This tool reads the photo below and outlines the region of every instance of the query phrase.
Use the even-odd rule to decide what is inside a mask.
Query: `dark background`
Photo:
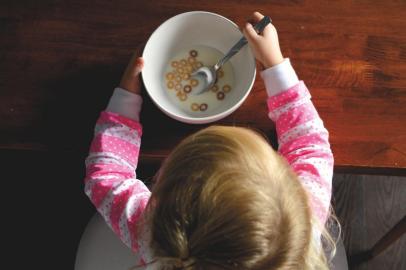
[[[280,42],[285,56],[290,57],[298,74],[311,89],[314,103],[330,132],[339,172],[405,175],[406,109],[406,2],[393,0],[351,0],[329,1],[320,0],[240,1],[161,1],[29,0],[5,1],[0,2],[0,166],[1,184],[3,266],[12,269],[73,269],[76,252],[82,232],[95,211],[83,192],[84,162],[92,136],[94,124],[100,112],[106,105],[134,49],[141,43],[165,20],[179,13],[192,10],[206,10],[222,14],[241,25],[253,10],[263,10],[270,13],[280,33]],[[345,245],[349,255],[368,249],[406,214],[406,178],[398,177],[335,174],[334,202],[343,225]],[[200,128],[179,123],[163,115],[144,94],[143,122],[145,131],[142,143],[139,178],[149,181],[165,155],[183,136]],[[265,113],[261,115],[258,110],[266,110],[263,84],[258,77],[254,88],[243,106],[222,123],[237,124],[259,128],[274,142],[274,130]],[[353,269],[406,269],[406,242],[404,237],[372,262]]]

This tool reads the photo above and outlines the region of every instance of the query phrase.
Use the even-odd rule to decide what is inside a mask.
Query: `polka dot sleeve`
[[[139,252],[141,247],[140,242],[142,238],[137,233],[139,225],[150,196],[150,192],[143,182],[137,179],[135,171],[137,165],[142,131],[142,127],[140,123],[130,118],[111,112],[102,112],[96,124],[95,133],[86,162],[85,192],[112,230],[119,236],[122,241],[134,251]],[[141,251],[141,255],[146,253]]]
[[[328,217],[331,195],[331,189],[334,161],[333,156],[328,139],[329,135],[311,100],[311,95],[302,80],[298,84],[268,99],[269,117],[275,122],[278,139],[279,147],[278,151],[289,163],[299,177],[302,184],[310,196],[311,207],[313,212],[320,221],[324,223]]]

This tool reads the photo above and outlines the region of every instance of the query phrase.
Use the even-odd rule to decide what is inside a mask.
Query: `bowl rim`
[[[144,83],[143,83],[147,93],[156,106],[168,116],[181,122],[192,124],[204,124],[212,122],[217,121],[226,117],[238,109],[241,105],[246,99],[251,91],[256,78],[256,70],[255,57],[253,57],[254,61],[254,71],[252,79],[249,85],[249,90],[243,95],[239,101],[228,109],[220,113],[214,115],[202,117],[194,117],[182,116],[172,112],[162,107],[149,91],[145,83],[143,76],[143,72],[141,70],[141,75]],[[172,20],[178,19],[178,18],[193,14],[206,14],[218,17],[228,22],[240,32],[238,25],[226,17],[219,14],[213,12],[196,10],[197,11],[190,11],[181,13],[171,17],[166,20],[159,25],[152,33],[146,42],[143,50],[142,57],[144,57],[145,52],[151,39],[163,25],[167,23]],[[252,54],[251,50],[249,54]]]

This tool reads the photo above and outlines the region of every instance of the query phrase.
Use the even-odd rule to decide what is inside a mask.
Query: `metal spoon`
[[[222,65],[238,52],[241,48],[245,46],[248,42],[244,36],[228,51],[228,53],[222,58],[213,66],[208,67],[204,66],[200,68],[191,74],[191,76],[201,76],[205,82],[205,86],[202,88],[191,92],[195,95],[198,95],[206,91],[212,87],[217,81],[217,72]],[[268,15],[263,18],[253,28],[260,34],[266,26],[272,21]]]

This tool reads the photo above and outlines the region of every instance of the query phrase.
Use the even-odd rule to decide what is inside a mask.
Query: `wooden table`
[[[194,10],[204,10],[222,14],[241,26],[249,14],[256,10],[270,15],[279,31],[281,47],[285,56],[290,58],[297,72],[311,90],[314,102],[329,132],[335,159],[336,171],[406,175],[406,2],[391,0],[325,1],[321,0],[247,1],[133,1],[48,1],[9,1],[0,3],[0,149],[23,149],[35,151],[79,152],[83,154],[87,151],[95,121],[100,111],[105,107],[114,87],[118,82],[134,48],[140,43],[146,41],[151,33],[165,20],[179,13]],[[161,161],[181,138],[203,127],[179,123],[163,115],[146,95],[142,117],[144,128],[141,163]],[[275,131],[266,113],[266,96],[262,80],[258,77],[249,99],[234,113],[217,123],[247,126],[259,129],[275,141]]]

